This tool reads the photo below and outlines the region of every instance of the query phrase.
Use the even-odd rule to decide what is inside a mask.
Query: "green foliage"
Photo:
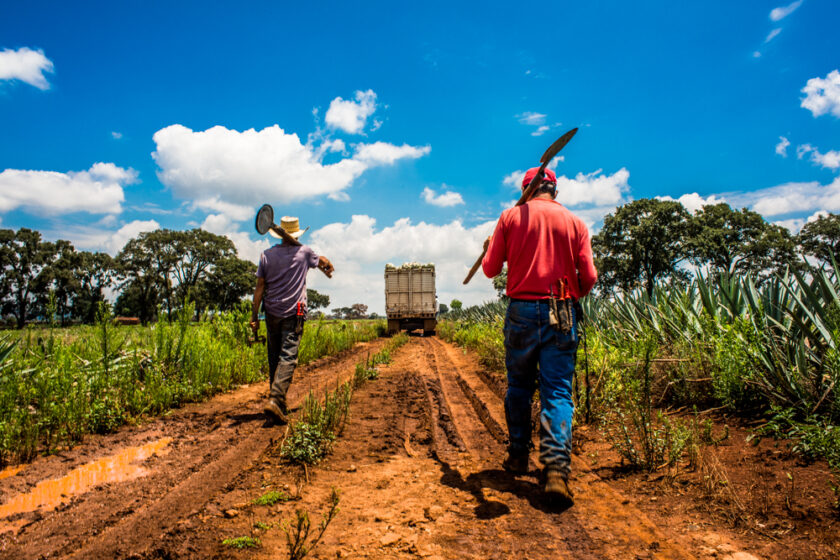
[[[330,303],[330,298],[327,294],[322,294],[313,289],[307,289],[307,303],[310,310],[314,311],[321,308],[325,309],[329,307]]]
[[[460,310],[461,309],[463,305],[461,301],[457,299],[453,299],[450,303],[450,308],[454,311]]]
[[[840,426],[828,424],[825,419],[814,416],[807,417],[803,420],[798,419],[795,410],[788,408],[774,407],[770,418],[767,423],[756,430],[756,435],[788,439],[792,439],[791,450],[809,459],[825,458],[831,467],[840,472]]]
[[[816,220],[805,223],[798,235],[797,240],[804,254],[815,258],[828,265],[840,255],[840,214],[829,213],[825,216],[819,216]]]
[[[328,392],[325,396],[323,405],[311,392],[303,402],[301,417],[292,426],[290,432],[281,449],[281,453],[285,458],[294,463],[314,465],[318,463],[330,452],[333,442],[343,429],[349,414],[349,405],[352,397],[353,385],[350,381],[341,385],[334,391]]]
[[[336,517],[340,510],[338,506],[340,499],[338,490],[333,487],[331,493],[328,504],[328,509],[317,528],[313,530],[308,513],[304,510],[296,510],[295,519],[284,522],[281,526],[286,535],[290,560],[301,560],[314,550],[322,538],[332,520]]]
[[[222,545],[237,549],[256,548],[262,544],[258,538],[247,536],[241,536],[239,537],[227,538],[222,541]]]
[[[691,259],[697,266],[708,265],[713,269],[730,273],[746,273],[761,274],[763,278],[775,271],[782,271],[796,262],[795,243],[786,229],[766,222],[761,215],[748,209],[734,210],[726,203],[703,206],[691,219],[688,233],[684,242]]]
[[[172,325],[161,314],[157,323],[146,328],[114,325],[108,304],[100,303],[97,325],[48,330],[32,327],[0,339],[0,465],[13,460],[28,460],[39,450],[51,451],[57,447],[81,441],[85,434],[106,432],[150,414],[157,414],[185,403],[201,400],[237,385],[262,380],[267,372],[267,359],[264,345],[248,346],[250,310],[246,304],[231,312],[215,314],[196,322],[190,320],[196,313],[190,303],[178,312]],[[378,324],[366,321],[355,323],[307,323],[302,337],[300,363],[305,364],[324,355],[338,352],[361,340],[374,339],[378,333]]]
[[[281,491],[270,491],[252,500],[253,505],[270,506],[280,502],[285,502],[290,499],[289,495]]]
[[[602,230],[591,239],[598,269],[601,274],[598,285],[607,290],[615,288],[631,289],[641,284],[650,297],[658,279],[679,276],[678,264],[688,256],[682,240],[688,231],[690,216],[680,202],[651,199],[639,199],[619,207],[615,213],[606,216]]]
[[[379,376],[379,372],[376,368],[377,365],[390,363],[391,359],[391,352],[408,342],[409,338],[406,333],[399,333],[391,338],[383,349],[372,356],[368,356],[364,362],[360,362],[356,364],[353,382],[354,389],[359,387],[369,380],[376,380]]]

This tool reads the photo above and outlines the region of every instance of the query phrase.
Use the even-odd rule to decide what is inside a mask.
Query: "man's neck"
[[[544,192],[532,197],[532,200],[540,199],[545,200],[550,200],[548,201],[554,200],[554,197],[549,193]]]

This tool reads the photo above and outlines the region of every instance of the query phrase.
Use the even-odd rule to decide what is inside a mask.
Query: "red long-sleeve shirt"
[[[505,210],[498,222],[481,265],[486,276],[493,277],[500,273],[504,262],[508,261],[507,295],[512,298],[531,300],[549,298],[551,288],[558,294],[558,280],[566,278],[571,297],[579,298],[589,293],[598,278],[594,265],[588,229],[582,220],[556,201],[538,198],[523,205]]]

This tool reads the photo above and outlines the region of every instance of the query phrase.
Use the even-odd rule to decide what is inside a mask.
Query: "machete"
[[[541,165],[538,171],[526,188],[515,206],[520,206],[529,201],[533,194],[541,184],[544,178],[545,170],[550,161],[559,153],[577,132],[579,128],[573,128],[558,139],[545,151],[540,160]],[[474,264],[462,284],[468,284],[477,271],[486,253],[487,249],[485,247],[481,254]]]

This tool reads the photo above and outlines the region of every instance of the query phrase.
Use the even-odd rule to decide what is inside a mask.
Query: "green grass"
[[[264,379],[268,370],[265,345],[249,345],[249,307],[192,322],[193,309],[189,305],[172,324],[163,319],[147,327],[114,325],[106,306],[102,308],[98,325],[69,327],[65,329],[34,327],[8,333],[0,341],[0,466],[13,461],[27,461],[40,451],[48,452],[81,441],[86,434],[107,432],[145,416],[159,414],[185,403],[199,401],[239,385]],[[306,324],[302,339],[299,363],[305,364],[323,356],[343,351],[358,342],[376,338],[383,330],[383,321],[357,321],[323,322],[311,321]]]
[[[379,373],[375,366],[381,364],[390,362],[393,351],[409,341],[408,334],[402,333],[390,339],[383,349],[356,365],[354,377],[330,392],[325,393],[323,403],[311,392],[303,403],[300,418],[292,425],[288,436],[281,448],[282,456],[293,463],[313,465],[318,463],[329,453],[336,438],[340,436],[349,417],[349,408],[354,390],[362,386],[365,382],[378,378]]]
[[[269,491],[262,495],[252,501],[253,505],[270,506],[280,502],[286,502],[291,498],[285,492],[279,491]]]
[[[227,538],[222,541],[222,544],[229,547],[237,549],[255,548],[261,545],[261,541],[257,538],[246,536],[241,536],[239,537]]]

